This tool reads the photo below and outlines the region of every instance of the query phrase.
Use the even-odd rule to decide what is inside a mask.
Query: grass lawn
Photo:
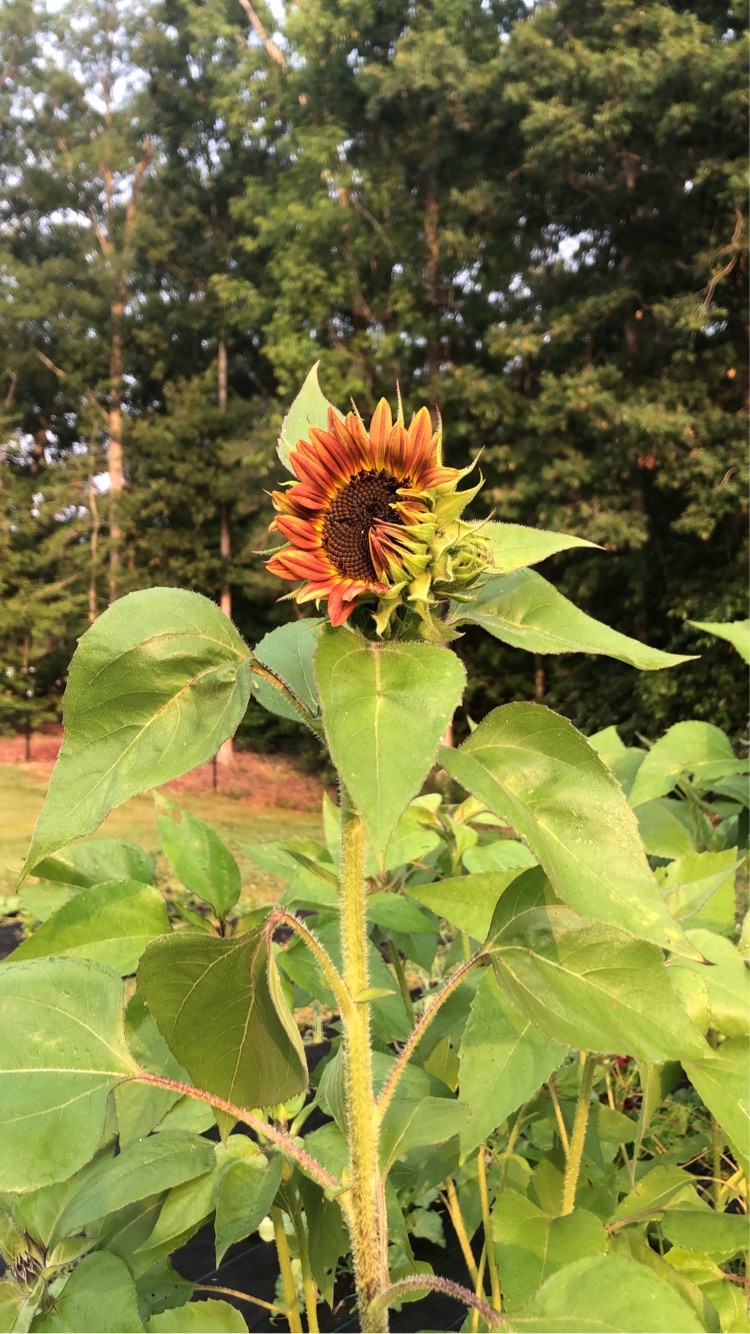
[[[254,807],[242,800],[218,793],[170,792],[170,798],[203,818],[216,829],[235,855],[242,873],[243,899],[252,907],[275,901],[279,891],[279,882],[256,866],[241,850],[239,843],[265,842],[289,838],[321,836],[322,822],[319,813],[272,807]],[[36,819],[42,806],[52,768],[52,764],[0,764],[0,896],[14,894],[17,875],[23,862]],[[110,815],[94,836],[126,839],[154,853],[160,848],[153,800],[147,795],[130,799]],[[166,876],[166,860],[160,855],[157,867]]]

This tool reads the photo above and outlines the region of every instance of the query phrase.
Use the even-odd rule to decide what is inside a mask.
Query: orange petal
[[[314,521],[296,516],[281,515],[273,523],[272,528],[281,533],[298,548],[313,550],[321,548],[321,536]]]
[[[393,426],[390,404],[382,397],[373,414],[370,429],[370,442],[374,462],[377,469],[382,468],[385,457],[386,448]]]

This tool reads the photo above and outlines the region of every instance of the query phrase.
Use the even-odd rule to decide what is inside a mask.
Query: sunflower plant
[[[423,406],[410,421],[381,401],[368,424],[356,410],[344,416],[324,399],[314,369],[284,423],[278,452],[291,480],[276,491],[270,571],[296,586],[285,595],[317,612],[273,631],[251,650],[212,601],[179,589],[149,589],[115,602],[83,636],[71,666],[64,711],[65,739],[24,867],[29,911],[40,923],[0,970],[0,1249],[10,1273],[0,1284],[0,1329],[242,1330],[239,1313],[214,1297],[196,1314],[195,1285],[179,1278],[168,1258],[207,1218],[214,1218],[217,1266],[230,1245],[260,1230],[277,1245],[281,1288],[268,1313],[315,1332],[320,1301],[332,1304],[342,1256],[348,1254],[361,1330],[388,1330],[389,1310],[434,1289],[468,1307],[467,1326],[517,1330],[568,1327],[740,1330],[741,1317],[720,1263],[732,1262],[744,1244],[724,1208],[747,1208],[743,1074],[748,1046],[744,964],[733,937],[735,902],[710,916],[740,866],[747,838],[739,762],[722,734],[705,723],[681,724],[649,751],[626,749],[612,728],[590,739],[538,703],[495,708],[457,749],[442,743],[465,688],[465,668],[450,644],[471,624],[522,650],[601,653],[650,671],[684,663],[591,620],[531,568],[559,550],[592,545],[579,538],[463,516],[482,484],[442,462],[442,429]],[[185,892],[166,901],[147,853],[103,839],[77,845],[124,799],[166,783],[212,758],[251,701],[303,725],[317,738],[338,773],[338,798],[324,801],[325,840],[256,846],[247,852],[288,885],[280,903],[265,915],[242,907],[240,873],[229,849],[203,821],[156,796],[162,850]],[[650,1122],[683,1072],[707,1111],[690,1153],[712,1159],[710,1188],[700,1192],[674,1157],[660,1164]],[[440,1237],[439,1198],[460,1243],[468,1275],[462,1284],[415,1258],[412,1236]],[[310,1076],[302,1034],[311,1017],[334,1037],[326,1061]],[[450,802],[423,788],[436,764],[454,788]],[[688,1247],[695,1230],[714,1238],[698,1260]],[[641,1103],[637,1123],[625,1114],[635,1091]]]

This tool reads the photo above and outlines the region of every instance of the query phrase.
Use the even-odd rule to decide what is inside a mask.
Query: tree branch
[[[238,0],[247,17],[251,27],[261,40],[268,55],[286,72],[286,60],[282,51],[267,33],[259,17],[250,3],[250,0]]]

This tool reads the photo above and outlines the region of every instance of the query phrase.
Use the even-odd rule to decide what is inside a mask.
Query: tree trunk
[[[227,405],[227,353],[225,339],[220,335],[218,347],[218,405],[221,412],[225,412]],[[228,562],[231,557],[231,535],[229,521],[229,512],[227,504],[222,504],[220,516],[220,552],[223,562]],[[222,611],[231,621],[232,613],[232,601],[230,584],[226,580],[222,584],[220,595],[220,606]],[[228,765],[232,763],[234,756],[232,737],[222,743],[217,754],[216,759],[219,764]]]
[[[96,620],[97,614],[97,560],[98,538],[100,525],[99,514],[96,497],[96,488],[93,474],[89,479],[88,497],[92,523],[90,539],[90,569],[88,595],[88,619],[90,624]]]
[[[122,532],[120,525],[120,505],[123,483],[122,415],[121,402],[122,368],[122,323],[124,307],[123,293],[119,289],[112,306],[112,339],[110,353],[109,378],[110,382],[108,415],[109,437],[108,463],[109,485],[110,548],[109,553],[109,604],[113,603],[118,595]]]

